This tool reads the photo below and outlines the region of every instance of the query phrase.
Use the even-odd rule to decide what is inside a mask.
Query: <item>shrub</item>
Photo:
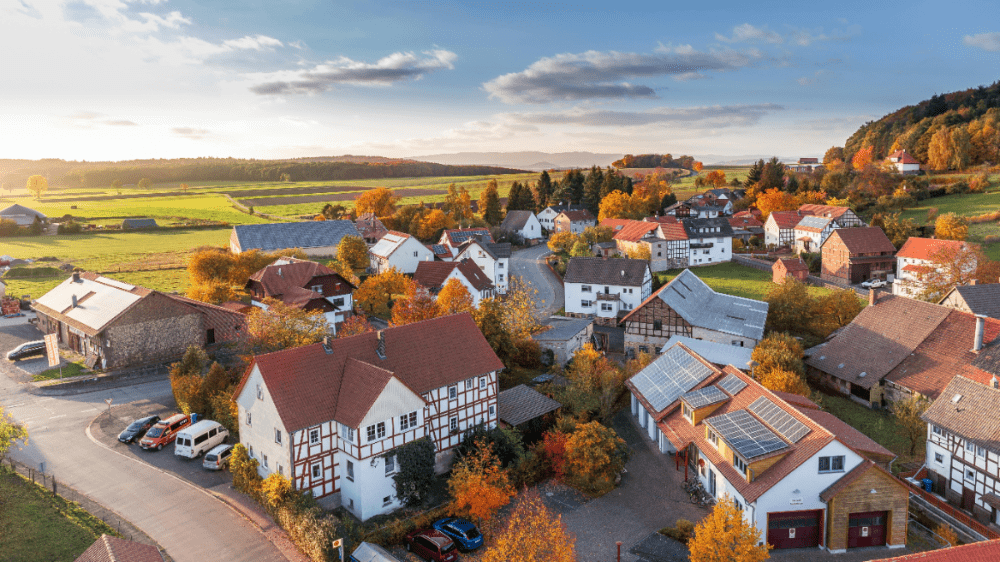
[[[236,444],[233,448],[230,463],[230,470],[233,476],[233,487],[239,491],[258,501],[260,500],[262,480],[257,470],[259,464],[257,460],[250,457],[245,446],[241,444]]]
[[[513,358],[513,363],[517,366],[529,369],[538,369],[542,367],[541,354],[541,349],[539,343],[535,340],[527,338],[515,343],[515,354]]]
[[[315,506],[304,508],[294,502],[287,502],[276,510],[275,518],[279,525],[288,532],[290,538],[302,552],[315,562],[323,562],[337,560],[337,552],[332,547],[332,542],[341,535],[338,532],[337,519],[327,514],[320,508]]]
[[[405,505],[412,506],[421,503],[432,488],[434,481],[435,455],[433,443],[426,437],[411,442],[394,449],[398,470],[393,477],[396,495]]]
[[[57,234],[77,234],[81,233],[83,229],[83,225],[72,220],[71,220],[59,225],[57,229]]]
[[[693,538],[695,525],[691,522],[685,519],[678,519],[674,527],[670,527],[664,528],[658,531],[662,535],[672,538],[686,545],[690,539]]]
[[[10,219],[0,219],[0,237],[12,237],[17,235],[19,230],[18,224],[14,221]]]

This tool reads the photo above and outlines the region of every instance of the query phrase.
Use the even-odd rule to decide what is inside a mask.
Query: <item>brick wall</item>
[[[821,279],[841,284],[848,284],[850,281],[850,268],[849,259],[850,253],[848,249],[841,239],[837,236],[831,236],[822,247],[821,274]]]
[[[104,332],[103,344],[110,340],[111,346],[104,345],[104,353],[107,360],[106,369],[117,369],[128,366],[170,360],[180,357],[189,345],[203,345],[206,336],[201,315],[196,311],[165,296],[155,293],[143,299],[110,325]]]
[[[886,541],[888,545],[901,545],[906,543],[908,512],[909,492],[907,488],[892,477],[877,469],[872,467],[841,490],[828,504],[827,541],[828,548],[833,551],[847,549],[849,514],[876,511],[888,511],[886,527]]]

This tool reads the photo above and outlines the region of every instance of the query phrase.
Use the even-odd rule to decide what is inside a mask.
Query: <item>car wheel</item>
[[[412,551],[412,547],[410,542],[407,542],[405,546],[407,551],[410,552]]]
[[[157,451],[158,451],[162,450],[163,446],[163,444],[159,444],[157,447]]]

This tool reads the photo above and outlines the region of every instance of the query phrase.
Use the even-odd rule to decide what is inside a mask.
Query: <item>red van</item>
[[[178,432],[191,424],[190,416],[183,414],[176,414],[168,418],[163,419],[158,422],[150,429],[146,433],[139,443],[142,448],[146,450],[152,449],[161,450],[164,446],[169,444],[174,441]]]

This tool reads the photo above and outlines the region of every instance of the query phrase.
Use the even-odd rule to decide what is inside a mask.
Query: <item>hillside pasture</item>
[[[1000,187],[990,187],[985,193],[973,194],[960,194],[941,196],[920,201],[918,205],[902,211],[902,218],[912,219],[919,225],[927,225],[927,212],[933,208],[938,209],[938,214],[953,213],[963,216],[975,216],[1000,211]],[[1000,222],[989,222],[969,225],[968,241],[982,244],[987,236],[1000,236]],[[983,247],[986,253],[992,260],[1000,260],[1000,244],[990,244]],[[991,183],[997,181],[997,176],[991,176]]]
[[[199,221],[207,221],[231,224],[252,224],[272,221],[238,211],[225,196],[217,194],[204,194],[200,195],[121,199],[50,202],[44,197],[39,201],[28,198],[0,198],[0,208],[16,203],[39,211],[51,218],[57,218],[69,215],[78,221],[102,225],[111,225],[119,223],[126,218],[153,218],[162,226]]]

